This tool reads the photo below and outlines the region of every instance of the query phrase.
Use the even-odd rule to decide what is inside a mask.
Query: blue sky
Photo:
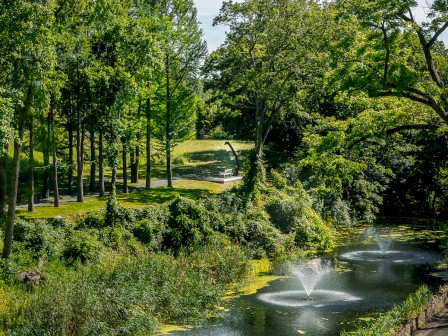
[[[227,27],[219,26],[212,27],[213,20],[219,13],[219,11],[222,5],[222,0],[194,0],[196,7],[198,10],[198,18],[202,25],[204,32],[204,37],[208,44],[209,53],[215,50],[225,41],[225,32],[227,31]],[[237,2],[243,2],[243,0],[238,0]]]
[[[204,37],[208,44],[209,53],[215,50],[225,41],[225,32],[227,31],[227,27],[219,26],[213,27],[212,24],[213,20],[219,13],[222,4],[222,0],[194,0],[196,6],[198,10],[198,18],[202,25],[204,32]],[[421,21],[425,19],[425,9],[434,0],[418,0],[419,6],[415,11],[415,16]],[[447,44],[448,40],[448,34],[446,31],[442,36],[442,40]],[[237,2],[242,2],[245,0],[233,0]],[[447,1],[448,6],[448,0]]]

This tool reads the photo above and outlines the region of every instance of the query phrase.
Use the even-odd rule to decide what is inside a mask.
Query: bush
[[[133,229],[133,233],[136,238],[141,242],[147,245],[149,249],[154,251],[162,248],[162,245],[164,234],[166,231],[166,227],[163,223],[155,221],[151,221],[150,219],[142,219],[135,224]]]
[[[220,125],[218,125],[208,133],[206,137],[207,139],[220,140],[231,140],[232,138],[232,136],[224,130],[222,126]]]
[[[315,249],[319,251],[323,251],[333,246],[332,238],[333,234],[332,229],[327,226],[313,209],[307,208],[304,211],[303,215],[300,219],[295,231],[295,241],[298,246],[306,250],[311,249]]]
[[[261,210],[252,210],[243,219],[247,229],[245,237],[248,246],[252,251],[253,257],[257,259],[265,257],[267,254],[271,254],[283,247],[285,241],[283,235],[275,228],[270,224],[269,217],[267,213]]]
[[[150,206],[145,209],[136,211],[135,216],[135,220],[131,229],[135,237],[141,242],[147,245],[150,250],[157,250],[162,248],[163,239],[167,229],[167,225],[169,217],[169,211],[167,206],[163,205],[156,206]]]
[[[104,218],[105,222],[105,226],[113,227],[114,226],[118,226],[131,227],[133,222],[135,219],[134,215],[134,211],[130,209],[127,209],[119,205],[116,198],[116,194],[115,187],[113,187],[112,191],[109,196],[107,201],[105,217]]]
[[[266,209],[271,219],[273,225],[284,233],[288,233],[293,232],[297,223],[296,218],[301,217],[303,210],[303,204],[298,200],[285,194],[276,193],[278,194],[273,197],[271,196],[266,205]]]
[[[29,250],[34,258],[50,258],[56,256],[59,252],[61,248],[61,243],[63,238],[62,231],[53,227],[45,220],[41,220],[27,221],[22,219],[18,219],[15,224],[14,231],[14,240],[17,242],[22,242],[25,249]]]
[[[105,217],[105,211],[104,211],[98,210],[100,211],[94,211],[87,214],[83,216],[79,219],[77,224],[78,228],[94,228],[99,229],[105,226],[106,226]]]
[[[96,231],[90,230],[72,230],[67,238],[65,246],[62,254],[65,259],[70,263],[74,263],[78,261],[82,263],[90,262],[98,260],[100,249],[100,245],[98,241]]]
[[[169,206],[170,217],[169,217],[167,233],[165,237],[165,243],[168,248],[180,249],[182,247],[195,246],[199,246],[203,244],[207,236],[212,233],[210,222],[210,215],[206,208],[201,203],[181,197],[177,197]]]
[[[129,252],[135,254],[142,252],[142,246],[135,237],[132,232],[123,227],[106,227],[101,229],[98,233],[99,241],[107,247],[112,248],[113,250],[121,252],[125,254]]]

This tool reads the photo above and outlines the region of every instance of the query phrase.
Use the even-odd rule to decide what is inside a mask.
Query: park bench
[[[225,169],[225,170],[219,173],[219,175],[223,177],[224,178],[229,177],[233,175],[233,169]]]

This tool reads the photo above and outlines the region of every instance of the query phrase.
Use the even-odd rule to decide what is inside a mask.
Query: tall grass
[[[349,332],[343,331],[340,336],[376,336],[380,335],[384,336],[393,335],[398,332],[402,325],[406,323],[410,319],[415,317],[423,311],[429,303],[432,297],[432,293],[426,285],[422,285],[417,291],[417,292],[409,296],[403,304],[395,306],[390,310],[381,315],[377,318],[366,323],[366,325],[359,325],[354,332]]]
[[[227,246],[218,248],[206,247],[201,250],[184,253],[177,257],[163,253],[146,254],[141,256],[117,257],[95,266],[68,269],[61,264],[60,269],[55,268],[43,287],[34,289],[31,294],[20,300],[16,300],[2,319],[4,330],[10,335],[71,335],[75,336],[90,335],[142,335],[154,332],[159,322],[166,323],[175,321],[193,323],[207,317],[221,301],[229,285],[234,282],[242,281],[249,272],[250,263],[245,253],[238,247]]]

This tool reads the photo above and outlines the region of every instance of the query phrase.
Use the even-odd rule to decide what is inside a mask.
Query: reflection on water
[[[341,330],[349,330],[355,320],[370,313],[385,310],[402,301],[424,282],[438,284],[440,280],[428,276],[432,269],[431,263],[437,259],[437,254],[419,249],[408,243],[394,242],[392,251],[387,251],[384,258],[375,254],[378,246],[363,244],[341,248],[339,252],[339,259],[345,261],[345,271],[328,272],[319,281],[311,294],[312,300],[306,300],[307,294],[298,278],[280,279],[253,295],[243,296],[228,303],[228,311],[223,312],[221,317],[210,320],[205,326],[184,332],[176,332],[171,335],[188,336],[228,336],[297,335],[301,333],[318,336],[331,335],[339,335]]]

